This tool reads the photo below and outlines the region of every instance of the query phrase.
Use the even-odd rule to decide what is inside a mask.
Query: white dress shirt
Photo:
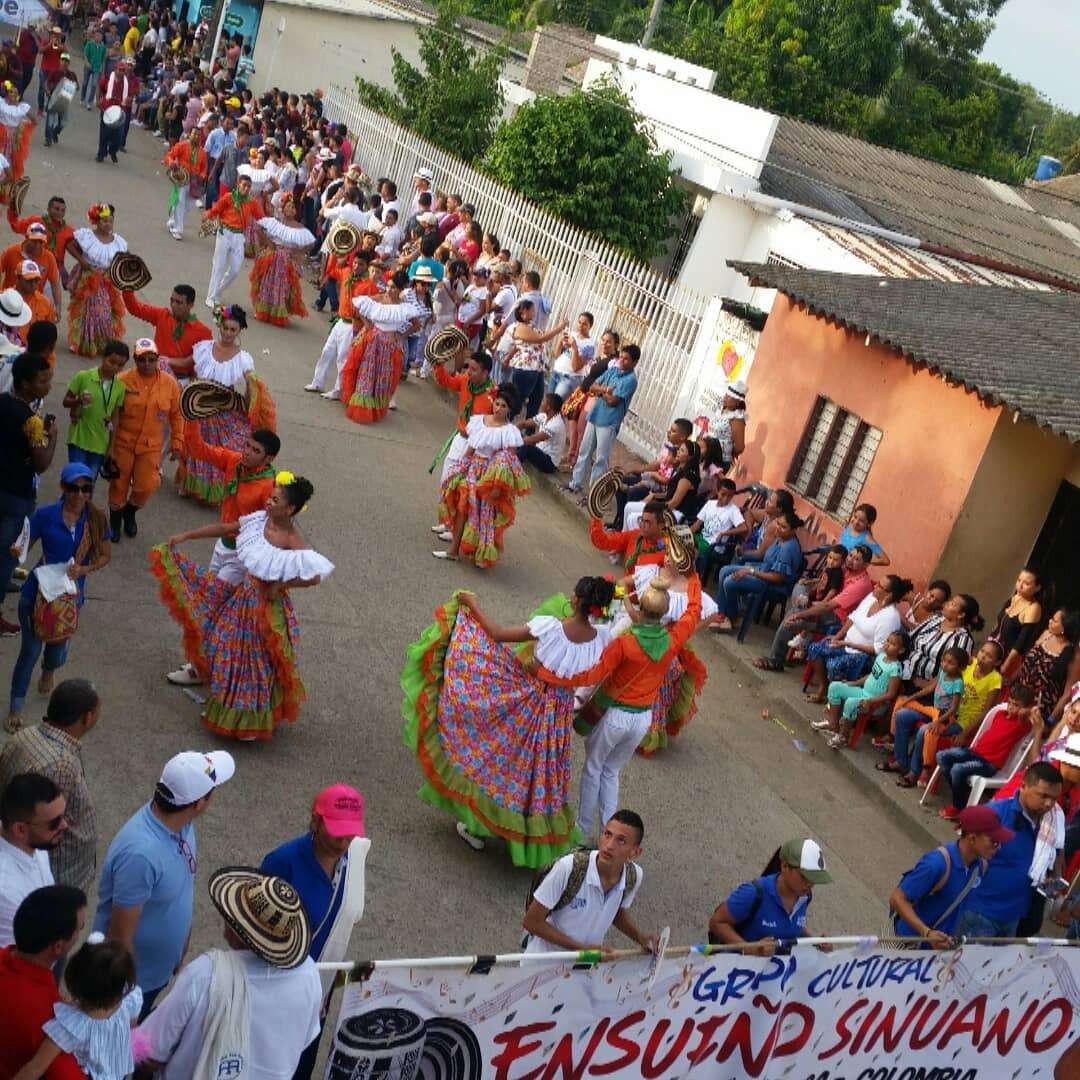
[[[13,920],[16,912],[27,895],[39,888],[53,885],[54,881],[47,852],[39,849],[28,855],[0,835],[0,947],[14,945]]]

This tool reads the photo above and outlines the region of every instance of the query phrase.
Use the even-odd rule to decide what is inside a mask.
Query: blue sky
[[[1017,79],[1031,83],[1052,102],[1075,112],[1080,112],[1080,80],[1077,76],[1076,64],[1080,53],[1080,2],[1076,0],[1008,0],[997,17],[995,29],[984,50],[983,57]]]

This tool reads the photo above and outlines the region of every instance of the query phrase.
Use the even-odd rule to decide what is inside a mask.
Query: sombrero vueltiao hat
[[[667,528],[665,533],[670,557],[675,568],[680,574],[688,574],[694,567],[696,559],[696,546],[692,532],[688,526],[679,523]]]
[[[181,188],[187,186],[190,182],[190,174],[187,168],[179,164],[174,163],[168,167],[166,174],[169,180],[176,186]]]
[[[430,337],[425,346],[425,358],[432,366],[453,360],[461,350],[469,346],[469,340],[465,333],[457,327],[451,325],[444,328]]]
[[[228,925],[256,955],[272,966],[283,969],[295,968],[305,961],[310,948],[311,926],[297,891],[285,880],[248,867],[223,867],[211,876],[208,887],[211,900]]]
[[[624,474],[621,469],[611,468],[605,472],[591,485],[587,498],[587,506],[590,516],[598,519],[603,518],[615,498],[615,494],[624,479]]]
[[[136,291],[144,288],[153,280],[145,263],[138,255],[128,252],[119,252],[113,257],[108,270],[108,276],[111,283],[121,291]]]
[[[340,258],[349,255],[361,242],[361,234],[359,229],[351,222],[340,220],[330,230],[327,240],[327,247],[334,255]]]
[[[21,216],[26,195],[30,189],[31,181],[29,176],[23,176],[11,182],[10,193],[10,204],[16,217]]]
[[[206,419],[231,410],[244,411],[244,401],[241,395],[230,388],[209,380],[194,379],[182,390],[180,400],[180,409],[186,420],[195,421]]]

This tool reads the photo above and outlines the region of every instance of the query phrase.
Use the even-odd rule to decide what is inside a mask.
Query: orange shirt
[[[157,368],[152,376],[144,377],[136,368],[120,373],[119,378],[125,387],[125,399],[117,415],[115,444],[118,448],[129,449],[138,454],[147,453],[159,456],[164,442],[164,421],[168,420],[170,427],[170,450],[180,452],[184,446],[185,421],[179,407],[180,397],[179,383],[168,373]]]
[[[157,307],[143,302],[132,292],[123,292],[122,296],[126,309],[137,318],[152,325],[154,329],[154,342],[160,356],[169,359],[191,358],[194,344],[200,341],[213,339],[212,331],[197,318],[191,317],[185,323],[180,334],[176,335],[177,323],[168,307]]]
[[[46,216],[32,215],[26,218],[19,219],[15,215],[13,207],[9,204],[7,210],[8,222],[13,231],[20,235],[24,235],[31,224],[38,223],[44,225],[49,235],[47,243],[48,249],[55,256],[58,266],[63,266],[67,246],[74,234],[74,229],[66,223],[57,228],[53,226],[51,219]]]
[[[42,291],[35,291],[30,298],[23,298],[31,309],[32,317],[29,323],[18,329],[18,333],[25,346],[30,326],[35,322],[40,321],[57,322],[57,315],[55,307],[51,300]]]
[[[226,474],[228,479],[226,493],[220,505],[220,521],[226,524],[238,522],[240,517],[264,509],[274,486],[275,469],[271,466],[250,474],[241,472],[242,453],[225,448],[206,444],[202,437],[198,424],[188,424],[185,433],[185,449],[190,456],[211,464]]]
[[[449,374],[446,364],[439,364],[434,366],[434,376],[437,383],[444,388],[458,394],[458,412],[457,425],[460,435],[466,435],[468,420],[474,416],[489,415],[493,412],[494,398],[496,388],[489,378],[480,388],[474,388],[469,381],[466,373]]]
[[[615,552],[622,556],[626,573],[632,573],[637,566],[654,565],[662,565],[665,558],[665,548],[663,540],[647,541],[642,538],[639,529],[618,532],[605,530],[602,521],[593,517],[590,521],[590,539],[594,547],[604,551]]]
[[[218,200],[211,209],[207,211],[206,218],[217,218],[225,228],[235,232],[244,232],[251,222],[260,218],[264,215],[257,199],[249,197],[241,203],[238,208],[234,203],[232,192],[226,192]]]
[[[695,574],[690,577],[687,590],[688,607],[677,622],[665,629],[654,624],[636,625],[610,642],[598,663],[570,678],[561,678],[541,666],[539,672],[544,681],[557,686],[583,686],[603,682],[593,699],[604,707],[624,707],[632,711],[643,711],[652,707],[672,661],[697,628],[701,612],[701,581]],[[655,646],[666,645],[662,653],[653,658],[642,647],[641,640]]]
[[[162,164],[168,166],[176,164],[186,168],[193,177],[197,176],[204,179],[207,174],[208,164],[206,152],[200,147],[196,147],[193,152],[191,144],[186,140],[181,140],[171,147],[165,155]]]
[[[0,258],[0,271],[3,275],[0,288],[5,289],[14,287],[19,267],[23,261],[29,258],[23,251],[24,241],[20,241],[6,248]],[[43,276],[39,282],[39,290],[43,288],[43,284],[46,279],[52,284],[54,296],[60,296],[60,278],[55,256],[45,247],[40,255],[32,259],[41,269]]]
[[[331,254],[327,263],[327,275],[335,277],[339,283],[339,317],[351,321],[357,316],[351,301],[360,296],[377,296],[379,291],[377,284],[366,276],[355,281],[348,287],[349,277],[352,271],[352,263],[338,264],[336,256]]]

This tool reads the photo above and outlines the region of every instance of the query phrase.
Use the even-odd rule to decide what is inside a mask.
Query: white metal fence
[[[527,269],[537,270],[556,315],[571,318],[585,309],[594,314],[597,333],[610,326],[618,331],[624,342],[637,342],[643,353],[638,369],[639,385],[620,437],[631,450],[648,457],[659,449],[673,414],[697,343],[708,298],[673,282],[595,236],[565,222],[363,104],[353,91],[332,85],[324,99],[324,112],[331,121],[347,124],[355,144],[354,160],[370,175],[394,178],[404,199],[416,169],[423,164],[433,168],[437,189],[459,193],[476,207],[476,217],[486,231],[494,232]]]

